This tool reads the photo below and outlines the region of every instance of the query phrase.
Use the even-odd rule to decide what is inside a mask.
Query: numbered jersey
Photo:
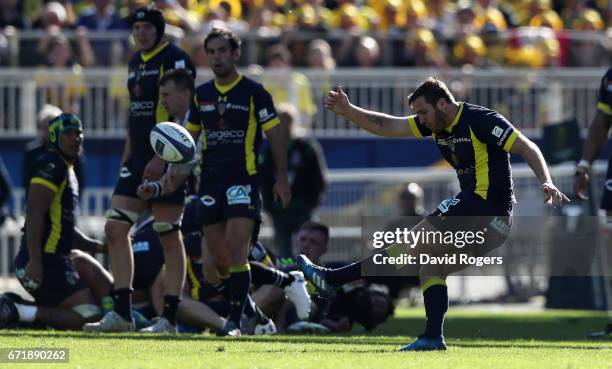
[[[220,85],[213,80],[199,86],[196,90],[196,104],[201,125],[188,124],[187,128],[191,131],[201,131],[202,141],[202,175],[206,180],[215,179],[244,178],[257,174],[257,162],[256,158],[262,141],[262,132],[276,126],[279,122],[271,97],[261,84],[241,75],[235,81],[228,85]]]
[[[484,199],[492,201],[503,207],[511,207],[514,201],[512,177],[508,153],[519,133],[503,116],[495,111],[467,103],[460,103],[460,109],[451,125],[442,133],[436,134],[420,123],[417,116],[411,116],[408,120],[415,137],[432,136],[444,158],[456,171],[461,190],[475,193]]]
[[[154,125],[160,122],[169,121],[174,117],[170,117],[159,101],[159,90],[158,81],[164,73],[171,69],[186,69],[190,70],[195,80],[196,72],[188,55],[181,49],[167,42],[162,42],[158,47],[147,53],[139,52],[130,60],[128,70],[128,81],[127,85],[130,99],[128,129],[131,142],[132,153],[136,156],[152,157],[154,153],[149,140],[149,134]]]

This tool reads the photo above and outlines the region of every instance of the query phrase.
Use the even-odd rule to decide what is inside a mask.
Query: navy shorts
[[[42,306],[51,307],[57,306],[69,297],[82,290],[87,288],[80,278],[80,277],[68,255],[43,253],[42,255],[43,279],[42,285],[36,290],[27,289],[23,279],[29,258],[27,247],[22,244],[15,261],[16,276],[22,285],[34,298],[37,304]]]
[[[601,207],[602,209],[612,211],[612,156],[609,161],[607,171],[606,178],[604,182],[603,197],[602,195]]]
[[[149,241],[145,240],[138,240],[132,244],[134,259],[134,267],[133,286],[134,290],[143,290],[147,291],[153,284],[164,264],[164,254],[158,239]]]
[[[130,156],[121,168],[117,182],[114,191],[113,195],[118,195],[135,198],[139,198],[137,194],[137,189],[142,183],[142,178],[146,166],[152,157],[140,156]],[[183,205],[186,193],[184,185],[182,187],[171,193],[151,200],[152,202],[159,203],[168,203],[172,204]]]
[[[441,232],[449,231],[454,232],[485,232],[484,237],[485,243],[482,247],[472,248],[474,255],[478,256],[483,255],[502,245],[509,235],[512,224],[512,207],[511,203],[504,206],[484,199],[478,195],[472,192],[464,191],[453,197],[443,200],[435,211],[429,214],[426,220]]]
[[[210,181],[203,178],[200,185],[199,194],[200,200],[198,204],[197,215],[199,224],[204,225],[208,225],[218,223],[226,220],[232,218],[240,217],[253,219],[256,223],[261,221],[261,205],[262,203],[259,188],[259,179],[256,175],[242,180],[238,179],[216,180]]]

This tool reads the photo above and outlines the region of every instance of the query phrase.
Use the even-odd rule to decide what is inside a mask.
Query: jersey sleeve
[[[607,71],[607,72],[602,78],[599,91],[599,95],[597,103],[597,108],[603,112],[608,115],[612,115],[612,68]]]
[[[261,126],[263,131],[267,131],[280,123],[280,121],[277,115],[270,93],[261,86],[258,87],[253,97],[253,101],[255,112],[255,118]]]
[[[52,160],[49,156],[45,155],[35,164],[35,168],[31,183],[35,183],[40,184],[48,188],[54,192],[57,192],[63,181],[66,174],[66,165],[58,160]]]
[[[414,115],[408,117],[408,123],[411,129],[413,136],[418,138],[422,138],[427,137],[432,135],[432,131],[428,129],[428,128],[421,124],[420,124],[418,116]]]
[[[509,152],[516,139],[518,138],[519,132],[506,118],[497,112],[493,111],[482,112],[481,119],[474,121],[470,124],[470,128],[478,140],[488,145],[497,147],[507,152]]]
[[[202,131],[201,119],[199,113],[196,96],[194,98],[190,106],[189,119],[185,123],[185,127],[190,133],[194,133],[198,134]]]

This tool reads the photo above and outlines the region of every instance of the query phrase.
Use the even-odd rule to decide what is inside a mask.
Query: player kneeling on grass
[[[26,304],[14,295],[3,295],[0,299],[0,328],[19,322],[31,322],[51,326],[57,329],[79,329],[87,322],[95,321],[100,318],[101,310],[91,292],[83,282],[70,257],[71,249],[80,248],[91,250],[102,247],[101,243],[85,236],[75,225],[79,192],[78,183],[72,166],[82,149],[83,126],[79,118],[72,114],[63,114],[49,121],[49,138],[52,148],[38,159],[28,192],[27,212],[21,246],[15,261],[16,275],[20,283],[35,298],[35,305]]]

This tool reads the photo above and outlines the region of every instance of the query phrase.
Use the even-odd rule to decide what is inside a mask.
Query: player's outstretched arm
[[[545,160],[538,146],[526,137],[521,134],[520,133],[510,149],[510,153],[520,155],[528,164],[531,168],[541,184],[541,189],[545,195],[544,203],[552,202],[553,205],[561,205],[565,202],[569,202],[570,201],[553,183]]]
[[[330,90],[324,100],[325,107],[329,110],[334,112],[357,124],[360,127],[376,135],[388,137],[405,137],[414,136],[408,122],[408,117],[399,117],[364,109],[350,103],[347,95],[340,86],[334,90]]]
[[[591,164],[600,153],[607,140],[608,132],[612,126],[612,116],[598,109],[595,117],[588,129],[587,138],[585,142],[581,159],[577,167],[576,175],[574,185],[574,192],[579,198],[584,200],[588,199],[586,192],[589,180],[589,171]]]

